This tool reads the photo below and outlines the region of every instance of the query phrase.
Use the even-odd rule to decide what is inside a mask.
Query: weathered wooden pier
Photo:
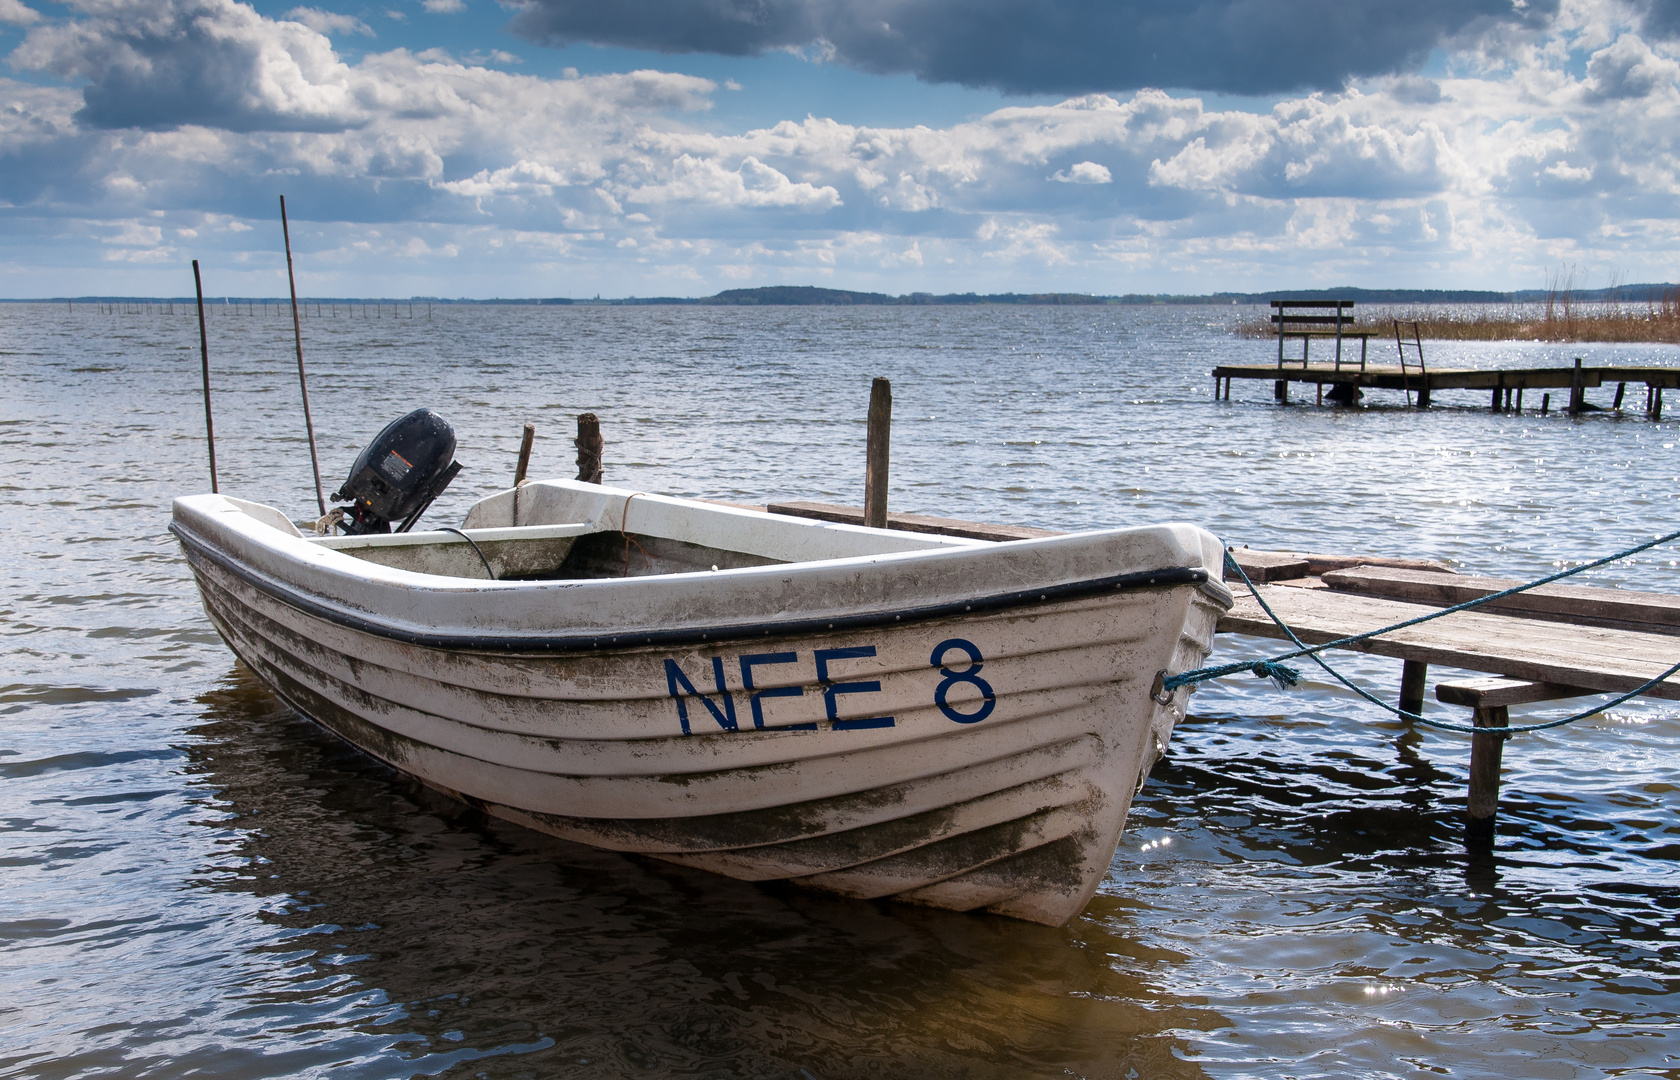
[[[1553,583],[1473,610],[1348,645],[1347,649],[1402,661],[1398,707],[1417,715],[1424,711],[1431,665],[1481,673],[1483,677],[1440,680],[1433,690],[1437,703],[1470,710],[1466,719],[1489,734],[1472,736],[1466,836],[1473,847],[1491,842],[1497,811],[1503,751],[1511,706],[1633,691],[1680,661],[1680,596]],[[1231,553],[1271,607],[1306,644],[1321,644],[1385,627],[1518,585],[1518,581],[1458,574],[1448,564],[1426,559],[1261,551],[1238,547]],[[1000,541],[1055,535],[1049,530],[891,512],[885,527]],[[1231,581],[1238,602],[1218,624],[1218,632],[1281,640],[1288,639],[1239,581]],[[864,509],[811,501],[788,501],[755,508],[775,513],[863,525]],[[1649,689],[1646,696],[1680,701],[1680,675]]]
[[[1271,364],[1221,365],[1213,369],[1215,400],[1229,400],[1233,380],[1272,381],[1275,400],[1281,404],[1289,402],[1291,383],[1315,387],[1317,404],[1324,404],[1326,387],[1332,388],[1331,401],[1351,396],[1349,390],[1338,396],[1334,391],[1339,387],[1392,390],[1410,394],[1418,408],[1428,408],[1443,389],[1488,392],[1490,410],[1495,413],[1523,412],[1523,391],[1568,391],[1567,409],[1572,416],[1591,410],[1622,411],[1628,385],[1645,385],[1645,415],[1660,420],[1664,389],[1680,388],[1680,368],[1648,366],[1590,366],[1577,359],[1572,367],[1551,367],[1484,369],[1402,367],[1398,365],[1320,362],[1282,366]],[[1613,400],[1608,406],[1589,403],[1586,392],[1614,386]],[[1538,411],[1550,412],[1549,393]]]
[[[1621,412],[1628,384],[1645,384],[1645,413],[1652,419],[1661,419],[1664,389],[1680,386],[1680,368],[1655,366],[1587,366],[1577,357],[1571,367],[1533,367],[1484,369],[1428,368],[1418,322],[1391,319],[1397,364],[1387,365],[1369,363],[1369,340],[1380,335],[1374,330],[1356,328],[1352,300],[1279,300],[1270,302],[1277,350],[1275,363],[1217,366],[1212,372],[1215,400],[1229,400],[1233,380],[1272,381],[1276,402],[1287,405],[1291,383],[1315,386],[1315,403],[1356,403],[1366,388],[1402,391],[1409,406],[1430,407],[1438,390],[1488,391],[1492,413],[1522,412],[1524,390],[1569,390],[1567,411],[1571,415],[1607,408],[1587,402],[1587,391],[1612,385],[1616,387],[1610,410]],[[1334,349],[1330,359],[1313,362],[1310,352],[1314,341]],[[1550,412],[1550,393],[1542,393],[1539,412]],[[1300,356],[1286,355],[1291,341],[1300,343]],[[1359,342],[1358,360],[1353,360],[1349,344]]]

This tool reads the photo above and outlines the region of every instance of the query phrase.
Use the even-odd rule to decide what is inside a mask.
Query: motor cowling
[[[397,532],[406,532],[463,468],[453,460],[456,441],[451,425],[431,409],[420,408],[389,424],[360,453],[343,485],[330,498],[335,502],[348,502],[341,527],[351,534],[386,533],[398,522]]]

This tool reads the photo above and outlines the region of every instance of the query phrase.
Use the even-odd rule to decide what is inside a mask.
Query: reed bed
[[[1680,291],[1671,291],[1660,298],[1637,304],[1613,300],[1582,302],[1567,292],[1554,293],[1543,302],[1501,305],[1482,304],[1441,307],[1396,305],[1367,307],[1346,328],[1393,337],[1397,319],[1407,340],[1411,339],[1414,321],[1420,336],[1430,340],[1498,340],[1562,342],[1680,343]],[[1275,337],[1269,308],[1236,326],[1238,336],[1257,338]]]

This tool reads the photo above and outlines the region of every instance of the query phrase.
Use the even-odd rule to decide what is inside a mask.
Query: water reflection
[[[1216,1012],[1163,991],[1178,956],[1145,946],[1128,932],[1126,903],[1102,898],[1090,917],[1063,931],[1001,919],[823,897],[787,887],[760,887],[657,862],[572,845],[485,817],[376,764],[281,708],[242,666],[199,699],[204,720],[187,752],[193,772],[232,815],[246,869],[205,883],[258,896],[276,939],[258,948],[286,964],[288,982],[252,995],[244,1008],[273,1011],[293,1032],[331,1016],[369,1039],[340,1046],[362,1074],[491,1072],[495,1075],[859,1077],[889,1075],[1198,1077],[1176,1030],[1208,1030],[1224,1024]]]
[[[1063,931],[766,889],[580,849],[481,819],[378,768],[296,718],[240,671],[207,623],[166,522],[170,497],[206,484],[195,322],[16,307],[0,324],[10,379],[0,405],[0,568],[6,677],[0,691],[0,1077],[212,1075],[849,1075],[1592,1076],[1672,1073],[1680,987],[1680,711],[1654,702],[1507,745],[1498,844],[1485,858],[1467,860],[1461,842],[1468,744],[1461,737],[1406,729],[1316,676],[1290,695],[1248,678],[1209,684],[1138,803],[1109,879],[1085,916]],[[753,502],[786,497],[859,500],[869,377],[894,379],[894,508],[1063,527],[1195,520],[1238,542],[1442,557],[1476,572],[1528,577],[1674,527],[1680,496],[1673,419],[1488,415],[1485,395],[1445,394],[1427,414],[1372,395],[1369,409],[1276,408],[1264,383],[1211,403],[1211,366],[1254,359],[1259,344],[1225,333],[1241,309],[574,309],[440,308],[435,320],[318,318],[304,323],[323,466],[332,480],[389,416],[431,403],[455,423],[469,468],[432,512],[441,523],[509,480],[523,420],[537,422],[536,474],[569,472],[574,414],[594,409],[607,424],[609,480],[634,488]],[[210,325],[223,489],[313,514],[289,320],[219,313]],[[1460,342],[1431,349],[1431,364],[1674,363],[1674,348]],[[1657,552],[1595,572],[1593,582],[1680,593],[1680,557]],[[1394,701],[1399,662],[1353,654],[1339,664],[1354,681]],[[1267,656],[1272,644],[1220,639],[1222,657]]]

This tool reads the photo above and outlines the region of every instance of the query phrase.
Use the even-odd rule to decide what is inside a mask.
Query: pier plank
[[[1528,619],[1516,624],[1509,616],[1471,610],[1350,646],[1355,651],[1539,682],[1579,687],[1592,692],[1625,692],[1634,689],[1680,660],[1680,645],[1672,636],[1639,631],[1551,623]],[[1376,629],[1438,610],[1426,605],[1331,591],[1293,588],[1287,585],[1258,585],[1261,595],[1307,644],[1318,644]],[[1245,590],[1218,626],[1219,631],[1286,640],[1283,634]],[[1680,700],[1680,675],[1649,690],[1649,696]]]
[[[1680,634],[1680,596],[1666,594],[1563,584],[1547,585],[1491,603],[1484,611],[1586,625],[1643,630],[1656,633]],[[1422,573],[1414,570],[1366,566],[1326,572],[1322,580],[1331,590],[1446,607],[1486,596],[1523,584],[1513,579]]]

